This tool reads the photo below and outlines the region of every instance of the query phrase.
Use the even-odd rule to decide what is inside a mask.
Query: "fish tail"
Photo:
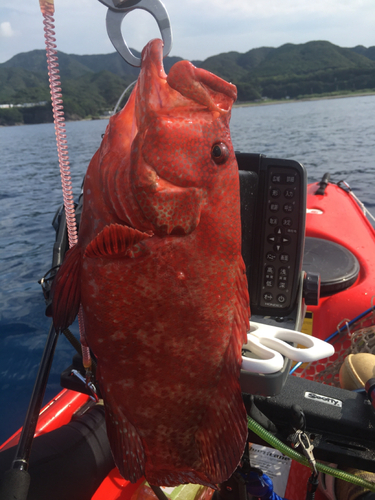
[[[145,454],[143,445],[140,437],[136,429],[124,415],[119,407],[111,406],[105,401],[107,432],[113,457],[116,465],[121,475],[127,480],[134,483],[144,475],[145,463]]]
[[[80,290],[81,272],[81,264],[82,260],[80,247],[77,244],[68,251],[62,264],[53,282],[51,291],[52,299],[52,313],[54,326],[57,331],[62,331],[68,327],[74,320],[78,313],[80,302],[81,288]]]

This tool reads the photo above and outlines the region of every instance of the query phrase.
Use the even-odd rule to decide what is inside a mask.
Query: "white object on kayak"
[[[334,347],[330,344],[315,337],[297,331],[254,322],[251,322],[250,331],[247,336],[247,343],[243,347],[256,355],[260,359],[254,358],[250,358],[242,356],[242,369],[246,371],[265,374],[279,372],[283,367],[284,361],[283,356],[295,361],[306,362],[311,362],[331,356],[334,352]],[[305,347],[304,348],[294,347],[287,342],[296,343]]]

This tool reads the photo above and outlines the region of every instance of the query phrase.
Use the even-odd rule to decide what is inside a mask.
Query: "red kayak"
[[[321,277],[321,297],[318,306],[309,306],[308,310],[311,314],[311,334],[324,340],[338,328],[343,321],[352,319],[371,306],[371,301],[375,294],[375,230],[364,214],[361,207],[344,185],[328,184],[324,195],[316,194],[318,184],[309,184],[307,191],[306,239],[305,249],[304,270],[309,271],[307,263],[319,269]]]

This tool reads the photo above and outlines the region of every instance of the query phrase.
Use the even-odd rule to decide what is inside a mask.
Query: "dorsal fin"
[[[152,236],[152,233],[145,233],[130,227],[117,224],[112,224],[107,226],[90,242],[85,251],[84,257],[91,257],[95,258],[100,257],[111,257],[124,255],[135,245],[139,242]]]

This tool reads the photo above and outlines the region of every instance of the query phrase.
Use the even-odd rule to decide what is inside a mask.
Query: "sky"
[[[263,46],[278,47],[286,43],[298,44],[316,40],[326,40],[342,47],[353,47],[360,44],[366,47],[375,46],[375,0],[162,0],[170,16],[173,34],[173,46],[170,54],[192,60],[203,60],[210,56],[229,51],[246,52],[251,49]],[[107,7],[97,0],[55,0],[55,30],[58,50],[71,54],[105,54],[115,51],[106,32],[105,20]],[[0,0],[0,63],[5,62],[18,53],[38,49],[44,49],[43,23],[38,0]],[[138,9],[126,16],[122,25],[122,32],[129,46],[141,51],[144,45],[151,39],[160,36],[156,23],[151,15]]]

